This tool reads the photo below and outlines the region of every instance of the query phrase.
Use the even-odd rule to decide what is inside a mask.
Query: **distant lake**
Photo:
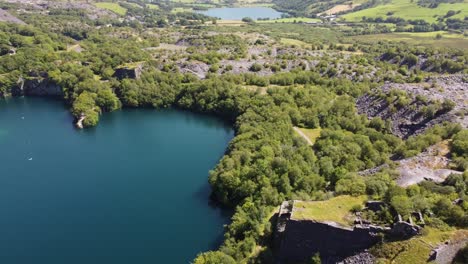
[[[249,17],[255,20],[259,18],[265,18],[274,19],[281,18],[282,13],[275,10],[271,8],[265,7],[248,7],[230,8],[227,7],[223,8],[212,8],[205,11],[199,11],[197,12],[208,16],[221,18],[223,20],[240,20],[245,17]]]
[[[133,109],[104,114],[99,125],[95,128],[80,130],[74,128],[69,110],[59,101],[40,98],[15,98],[0,101],[0,263],[17,264],[120,264],[189,263],[199,252],[216,249],[222,241],[223,227],[229,220],[229,213],[209,204],[208,171],[218,163],[233,135],[231,127],[217,118],[175,110]]]

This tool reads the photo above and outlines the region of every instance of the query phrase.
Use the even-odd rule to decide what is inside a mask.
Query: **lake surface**
[[[222,156],[228,143],[234,135],[231,127],[219,120],[211,117],[173,110],[128,110],[105,114],[96,128],[81,131],[73,128],[71,115],[61,102],[43,98],[15,98],[0,102],[0,263],[31,264],[41,263],[54,264],[110,263],[115,264],[126,263],[189,263],[199,252],[217,248],[222,241],[223,225],[228,223],[228,213],[209,205],[208,171],[213,168]]]
[[[199,11],[197,12],[208,16],[220,18],[223,20],[241,20],[242,18],[249,17],[255,20],[259,18],[265,18],[274,19],[281,18],[282,13],[275,10],[271,8],[265,7],[249,7],[229,8],[226,7],[222,8],[212,8],[205,11]]]

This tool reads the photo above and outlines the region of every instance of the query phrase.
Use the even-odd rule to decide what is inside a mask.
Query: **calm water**
[[[226,213],[209,205],[209,187],[207,183],[208,172],[220,159],[233,133],[229,127],[218,119],[174,110],[157,111],[153,110],[126,110],[104,115],[98,128],[81,131],[74,129],[69,112],[60,102],[36,98],[18,98],[0,102],[0,263],[29,264],[104,263],[189,263],[199,252],[215,248],[219,245],[223,232],[223,226],[228,220]]]
[[[240,20],[245,17],[249,17],[255,20],[259,18],[265,18],[276,19],[281,17],[282,13],[279,12],[271,8],[265,7],[241,7],[239,8],[212,8],[206,11],[199,11],[199,13],[203,14],[208,16],[221,18],[223,20]]]

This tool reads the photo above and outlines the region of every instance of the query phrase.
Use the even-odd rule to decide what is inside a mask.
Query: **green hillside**
[[[462,19],[466,16],[468,16],[468,1],[466,0],[461,3],[441,3],[435,8],[424,7],[419,5],[417,1],[407,0],[392,0],[387,3],[370,8],[347,14],[342,16],[346,21],[361,21],[362,17],[373,18],[379,17],[386,18],[390,16],[399,17],[407,20],[410,19],[422,19],[430,23],[436,22],[438,17],[446,15],[448,11],[452,10],[457,12],[460,11],[459,13],[452,16],[449,18],[455,18]]]
[[[117,14],[121,15],[125,15],[127,11],[128,10],[124,8],[117,3],[103,2],[102,2],[95,3],[95,5],[100,8],[107,9]]]

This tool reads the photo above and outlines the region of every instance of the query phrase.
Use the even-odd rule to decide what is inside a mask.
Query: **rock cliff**
[[[134,79],[139,79],[142,73],[143,69],[143,63],[133,63],[135,64],[130,64],[121,66],[115,69],[115,71],[114,76],[119,79],[123,79],[127,78]]]
[[[358,112],[366,115],[370,118],[379,117],[383,120],[389,120],[392,133],[402,138],[407,138],[412,135],[422,133],[428,128],[446,121],[460,123],[464,128],[468,127],[468,106],[466,103],[468,100],[468,75],[453,75],[451,76],[444,76],[427,79],[424,83],[408,84],[387,83],[378,89],[359,98],[356,103]],[[449,107],[442,104],[447,98],[453,105]],[[390,94],[395,91],[404,92],[404,96]]]
[[[344,227],[332,222],[321,222],[313,220],[300,220],[294,219],[294,215],[293,205],[288,202],[282,204],[278,217],[278,222],[275,235],[275,245],[278,258],[281,262],[289,262],[302,261],[310,258],[318,251],[322,258],[344,258],[355,255],[357,253],[372,246],[382,240],[382,236],[378,234],[384,230],[382,229],[357,225],[353,227]]]
[[[37,77],[20,78],[18,81],[17,86],[12,89],[12,94],[15,96],[63,96],[63,89],[45,76],[35,76]]]

